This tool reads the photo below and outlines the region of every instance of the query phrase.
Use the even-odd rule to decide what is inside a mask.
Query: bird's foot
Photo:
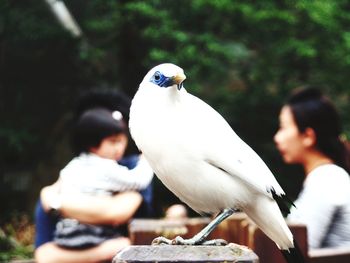
[[[223,246],[228,245],[228,242],[226,240],[222,239],[211,239],[213,240],[208,240],[203,242],[202,245],[213,246]]]
[[[154,245],[170,245],[172,244],[172,240],[164,237],[162,236],[155,238],[152,242],[151,244]]]
[[[179,236],[171,240],[161,236],[156,238],[152,241],[152,245],[161,245],[165,244],[170,245],[199,245],[218,246],[223,246],[228,244],[228,242],[226,240],[222,239],[217,239],[200,241],[193,239],[195,238],[185,239]]]

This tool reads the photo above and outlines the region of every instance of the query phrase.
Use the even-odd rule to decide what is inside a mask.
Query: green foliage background
[[[125,91],[128,95],[133,96],[141,80],[150,67],[162,62],[173,62],[184,68],[188,79],[185,85],[188,91],[202,98],[219,111],[229,122],[238,134],[259,153],[268,164],[285,190],[292,198],[296,196],[302,179],[302,171],[296,168],[284,166],[273,144],[273,136],[277,128],[279,109],[290,90],[299,85],[310,84],[322,85],[323,89],[336,103],[343,119],[345,134],[350,135],[349,103],[350,63],[350,2],[343,0],[304,0],[288,1],[266,0],[262,1],[232,0],[150,0],[146,1],[128,0],[116,1],[78,0],[64,1],[85,34],[81,39],[74,39],[56,20],[45,1],[20,1],[0,0],[0,194],[2,201],[0,207],[3,220],[14,211],[26,211],[31,213],[41,187],[54,181],[59,171],[72,156],[67,141],[68,125],[78,94],[82,91],[94,86],[108,86]],[[161,206],[171,202],[160,183],[156,181],[156,196]]]

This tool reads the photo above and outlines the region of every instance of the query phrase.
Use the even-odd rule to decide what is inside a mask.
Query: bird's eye
[[[154,78],[156,81],[160,80],[161,77],[160,72],[157,71],[156,73],[155,71]]]
[[[172,85],[171,83],[170,83],[172,79],[165,76],[159,71],[156,71],[151,78],[150,81],[151,82],[155,84],[160,87],[168,87]]]

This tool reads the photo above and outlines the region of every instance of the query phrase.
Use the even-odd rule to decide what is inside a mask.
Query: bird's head
[[[169,63],[164,63],[166,64],[161,64],[156,66],[149,71],[144,78],[142,82],[143,83],[150,83],[157,86],[162,88],[166,88],[171,87],[175,85],[179,91],[183,87],[183,83],[186,78],[186,77],[182,68],[181,68],[176,65]]]

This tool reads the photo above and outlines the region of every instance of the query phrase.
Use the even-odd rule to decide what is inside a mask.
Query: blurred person
[[[89,196],[76,193],[67,195],[60,194],[59,189],[59,183],[57,182],[52,185],[43,188],[35,212],[36,227],[35,248],[35,257],[37,262],[94,262],[111,261],[112,257],[120,250],[126,246],[130,245],[130,241],[127,237],[127,224],[130,219],[135,216],[144,217],[148,217],[152,215],[152,184],[139,193],[135,191],[129,191],[118,193],[112,196]],[[74,218],[80,222],[95,225],[103,224],[118,226],[118,230],[122,233],[119,237],[109,239],[91,248],[79,249],[67,249],[59,246],[53,242],[55,227],[58,220],[57,213],[64,217]],[[103,107],[112,111],[119,110],[127,121],[130,104],[130,99],[124,94],[114,90],[103,89],[89,91],[84,94],[79,99],[77,106],[75,120],[77,120],[83,112],[89,109],[97,107]],[[132,170],[138,162],[138,155],[131,155],[124,158],[118,162]]]
[[[58,219],[56,214],[58,210],[61,216],[71,217],[88,224],[100,224],[117,225],[121,227],[129,221],[142,203],[142,195],[137,192],[123,192],[110,197],[105,196],[71,195],[67,196],[58,194],[58,186],[55,184],[44,188],[41,190],[41,199],[36,208],[36,227],[35,250],[34,254],[36,262],[40,263],[59,262],[63,263],[104,262],[111,262],[111,259],[121,250],[131,244],[130,239],[125,236],[121,236],[104,241],[97,245],[90,248],[80,249],[69,249],[58,246],[53,240],[54,231]],[[59,208],[57,205],[57,199],[60,203]],[[50,205],[55,203],[55,209]]]
[[[106,86],[90,89],[80,94],[77,100],[76,106],[74,110],[74,114],[73,123],[75,123],[82,113],[89,109],[102,107],[112,111],[120,111],[126,123],[129,121],[129,111],[131,104],[131,98],[123,92],[119,90],[109,88]],[[150,217],[154,216],[153,191],[153,184],[149,184],[147,188],[141,191],[142,197],[142,203],[135,216],[140,217]],[[128,140],[128,146],[125,152],[125,155],[118,163],[132,169],[138,161],[139,156],[139,152],[135,144],[130,135],[129,130],[127,130]]]
[[[173,204],[166,209],[165,216],[166,219],[183,219],[188,217],[188,214],[186,206],[183,204]]]
[[[339,116],[332,102],[317,89],[308,87],[309,88],[298,89],[293,93],[282,108],[279,117],[280,127],[274,137],[276,146],[285,162],[289,164],[300,164],[304,168],[305,176],[302,189],[288,217],[289,221],[304,223],[307,227],[308,243],[310,248],[317,248],[350,246],[350,200],[349,153],[341,137],[341,126]]]
[[[94,108],[84,112],[78,120],[74,130],[73,143],[77,155],[61,170],[58,182],[59,193],[65,195],[77,193],[92,195],[106,195],[111,196],[119,192],[129,190],[144,190],[150,183],[153,176],[153,172],[145,159],[141,156],[135,167],[130,170],[124,166],[120,165],[116,162],[122,159],[128,143],[127,131],[127,127],[122,115],[119,111],[112,112],[104,108]],[[73,248],[84,248],[96,245],[108,239],[122,235],[115,226],[82,224],[78,220],[70,218],[61,218],[56,226],[54,242],[62,247]]]

